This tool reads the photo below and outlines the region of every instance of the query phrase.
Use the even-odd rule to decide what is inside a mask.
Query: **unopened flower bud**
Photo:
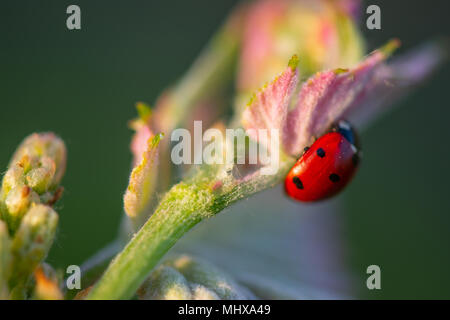
[[[35,282],[36,282],[34,290],[34,298],[40,300],[63,300],[63,295],[59,285],[58,276],[54,270],[47,264],[43,264],[36,269],[34,273]]]
[[[222,271],[207,262],[201,260],[187,255],[182,255],[168,260],[152,273],[142,286],[138,292],[139,298],[146,300],[177,300],[182,299],[189,300],[250,299],[254,298],[253,294],[238,284]]]
[[[204,286],[200,285],[194,285],[193,284],[192,289],[193,300],[220,300],[219,296],[213,291]]]
[[[6,197],[4,204],[5,209],[3,214],[5,221],[7,221],[9,226],[11,230],[16,230],[22,218],[26,213],[32,203],[39,203],[40,201],[38,194],[33,191],[30,187],[25,185],[20,185],[22,186],[17,186],[10,191]]]
[[[43,133],[41,134],[33,134],[25,139],[18,148],[11,160],[8,170],[3,179],[0,195],[0,214],[8,224],[10,230],[13,234],[18,227],[21,219],[33,203],[45,203],[51,205],[61,196],[61,188],[58,187],[64,173],[66,164],[66,150],[63,141],[52,133]]]
[[[55,163],[52,159],[46,157],[42,159],[39,167],[31,169],[26,176],[26,181],[28,185],[35,191],[40,194],[42,194],[51,187],[53,179],[55,175],[56,168]]]
[[[175,259],[170,263],[185,276],[188,281],[195,284],[200,284],[213,291],[218,295],[220,299],[228,300],[231,299],[249,299],[249,293],[221,270],[206,261],[186,255],[183,255]]]
[[[191,290],[187,281],[182,274],[173,268],[168,266],[161,266],[153,272],[149,278],[143,284],[138,292],[139,298],[142,300],[191,300],[192,298]]]
[[[55,171],[49,185],[49,189],[53,189],[58,186],[64,174],[66,166],[66,149],[63,141],[53,133],[41,133],[39,134],[35,133],[25,139],[18,148],[10,163],[10,167],[14,166],[14,165],[23,161],[24,157],[30,159],[31,168],[25,168],[27,174],[29,170],[40,168],[44,168],[51,171],[53,166]]]
[[[13,264],[14,266],[12,280],[12,285],[19,285],[33,273],[35,269],[42,261],[46,256],[53,242],[55,235],[58,222],[58,215],[51,207],[40,204],[33,204],[30,209],[23,218],[19,228],[14,236],[12,243]]]
[[[2,194],[7,195],[11,189],[15,188],[16,187],[25,183],[24,176],[24,169],[20,166],[13,166],[6,172],[3,178],[2,187]]]
[[[4,222],[0,220],[0,300],[7,299],[9,295],[8,282],[11,270],[11,261],[12,259],[10,250],[11,244],[7,226]]]

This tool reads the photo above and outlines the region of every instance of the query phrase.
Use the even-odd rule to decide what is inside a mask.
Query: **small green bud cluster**
[[[11,251],[13,258],[14,269],[10,279],[12,284],[19,283],[33,273],[38,264],[45,258],[53,242],[58,222],[58,215],[51,207],[41,204],[33,205],[23,218],[19,228],[13,238],[11,247]]]
[[[61,195],[61,189],[59,185],[65,170],[66,160],[66,149],[63,141],[52,133],[44,133],[42,134],[34,134],[26,138],[18,148],[11,160],[8,170],[3,178],[0,195],[0,299],[24,299],[31,292],[30,288],[31,280],[36,270],[40,268],[52,245],[56,232],[59,216],[51,207]]]
[[[34,134],[25,139],[19,147],[13,157],[10,163],[9,168],[3,179],[0,195],[0,209],[1,217],[6,221],[11,232],[14,233],[19,226],[22,218],[33,203],[41,203],[51,205],[58,200],[61,194],[61,190],[59,184],[65,171],[66,155],[66,149],[63,141],[52,133],[45,133],[41,134]]]

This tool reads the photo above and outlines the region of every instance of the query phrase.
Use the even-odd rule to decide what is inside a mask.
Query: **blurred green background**
[[[69,151],[68,170],[64,180],[65,192],[63,199],[57,206],[61,219],[58,238],[49,258],[50,262],[59,267],[80,263],[110,241],[116,234],[122,212],[122,196],[127,183],[131,158],[128,148],[131,133],[125,122],[135,116],[134,104],[137,100],[153,103],[160,92],[184,72],[236,2],[199,0],[185,1],[42,1],[2,1],[1,10],[0,47],[1,71],[0,86],[0,165],[5,168],[13,151],[24,137],[34,131],[54,131],[66,141]],[[362,282],[359,294],[366,298],[450,298],[450,192],[449,103],[450,74],[448,63],[425,85],[399,104],[397,108],[381,119],[362,135],[364,147],[364,163],[355,180],[342,196],[345,203],[342,213],[353,271],[356,276],[366,278],[365,269],[370,263],[382,266],[382,290],[369,293]],[[382,10],[382,31],[370,31],[363,29],[371,50],[393,37],[399,37],[403,44],[401,52],[438,35],[449,35],[448,0],[436,1],[370,1],[370,4],[379,4]],[[82,12],[82,30],[70,31],[65,27],[66,9],[69,4],[79,4]]]

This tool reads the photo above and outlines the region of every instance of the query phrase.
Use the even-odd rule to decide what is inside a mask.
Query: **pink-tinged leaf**
[[[298,58],[295,56],[290,60],[288,68],[272,82],[261,89],[253,97],[244,111],[242,117],[243,125],[251,138],[265,145],[265,147],[269,147],[271,139],[271,129],[276,129],[281,133],[285,123],[288,110],[288,107],[298,82],[298,71],[297,73]],[[258,141],[258,137],[257,130],[262,129],[267,130],[268,140],[262,141]]]
[[[434,42],[425,45],[420,48],[408,53],[395,58],[389,63],[384,65],[378,69],[370,85],[367,89],[365,94],[360,96],[360,99],[356,100],[349,108],[349,110],[344,116],[360,127],[365,126],[372,120],[385,111],[396,102],[411,92],[416,87],[425,81],[430,77],[443,62],[448,57],[448,53],[445,48],[441,43]]]
[[[304,147],[311,143],[313,138],[321,135],[336,121],[342,118],[345,113],[349,111],[350,107],[356,107],[354,102],[360,100],[361,96],[366,95],[367,89],[372,87],[374,76],[387,56],[386,50],[379,50],[370,55],[356,67],[350,70],[344,69],[338,69],[321,72],[312,77],[304,83],[300,91],[295,108],[289,111],[287,118],[287,122],[283,132],[283,144],[286,152],[291,155],[296,156],[300,154]]]
[[[149,106],[142,102],[137,102],[136,107],[139,117],[129,122],[129,127],[136,131],[135,132],[130,145],[130,148],[133,155],[133,167],[137,166],[141,161],[145,150],[146,150],[149,138],[154,135],[151,129],[150,130],[149,122],[151,114],[151,110]]]
[[[150,129],[147,125],[141,124],[134,135],[132,139],[130,147],[133,155],[133,166],[137,166],[142,160],[144,153],[148,146],[148,141],[153,135],[153,134]]]
[[[141,156],[141,160],[134,168],[131,174],[128,187],[124,197],[124,208],[127,215],[133,219],[140,218],[150,202],[152,194],[155,189],[158,171],[157,167],[158,145],[163,136],[162,134],[157,134],[157,135],[150,137],[147,141],[146,147]]]

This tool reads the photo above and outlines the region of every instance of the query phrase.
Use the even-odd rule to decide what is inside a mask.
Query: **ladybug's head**
[[[360,147],[359,139],[355,131],[349,122],[348,122],[344,120],[339,120],[338,122],[333,125],[330,131],[335,132],[341,133],[343,137],[359,150],[361,149]]]

